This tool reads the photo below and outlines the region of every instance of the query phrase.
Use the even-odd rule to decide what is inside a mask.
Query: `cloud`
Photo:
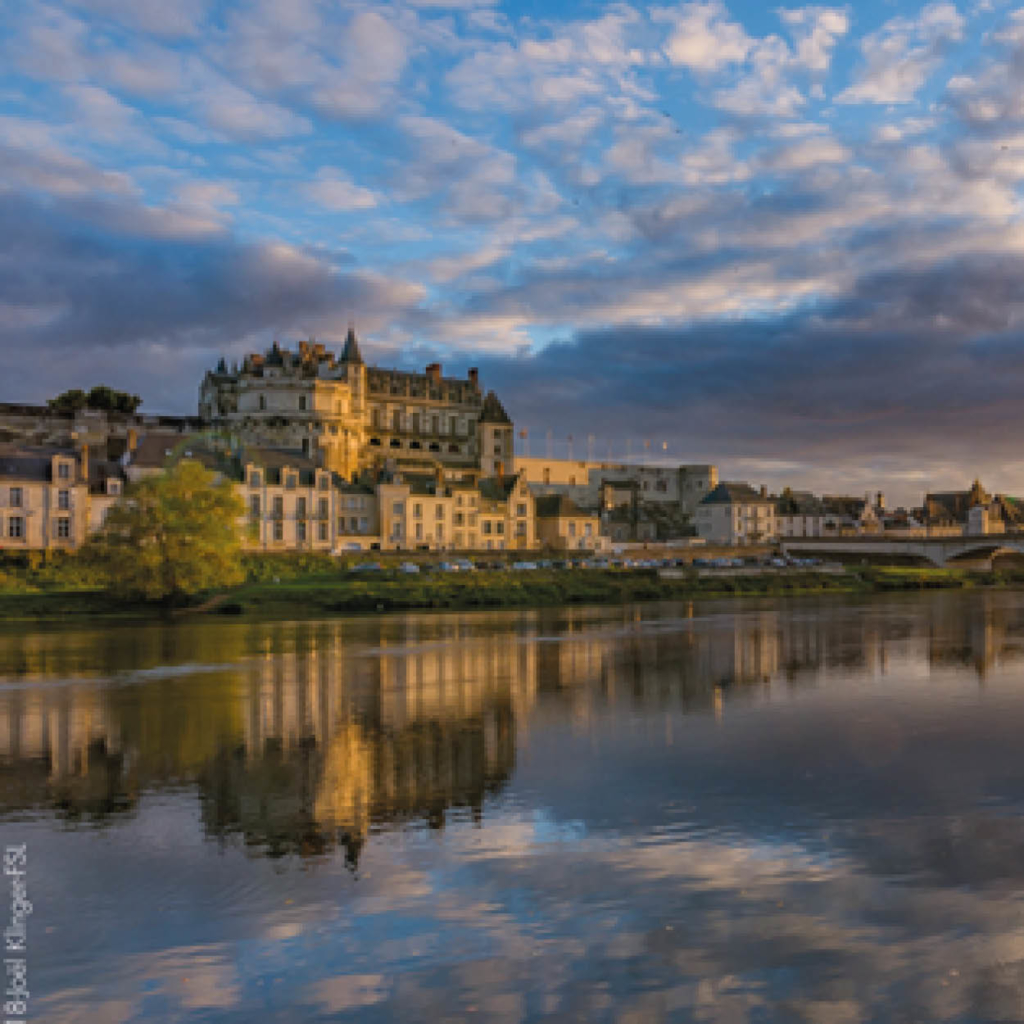
[[[315,181],[307,184],[303,190],[308,197],[323,208],[337,212],[370,209],[378,205],[378,198],[372,191],[353,184],[349,178],[336,168],[323,167],[319,170]]]
[[[860,103],[891,104],[911,102],[938,66],[950,44],[962,38],[965,20],[951,3],[933,3],[923,9],[916,20],[900,17],[889,20],[876,32],[865,37],[861,44],[864,63],[856,75],[853,83],[836,97],[838,103]]]
[[[670,21],[673,27],[672,33],[664,44],[664,53],[672,63],[699,72],[713,72],[730,65],[743,63],[754,46],[754,41],[738,23],[730,20],[725,5],[717,0],[708,2],[683,4],[678,11],[662,10],[656,13],[660,19]]]

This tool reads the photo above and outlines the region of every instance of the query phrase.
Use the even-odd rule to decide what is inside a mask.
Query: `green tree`
[[[204,591],[239,583],[245,577],[241,566],[239,520],[245,509],[230,480],[215,481],[215,475],[196,461],[185,459],[160,476],[147,478],[130,487],[122,501],[110,509],[104,526],[91,543],[92,553],[105,571],[111,590],[123,597],[175,604]]]
[[[134,413],[143,400],[139,396],[113,389],[105,385],[96,385],[87,393],[80,389],[71,389],[48,401],[49,407],[57,411],[76,411],[83,408],[95,409],[125,413]]]

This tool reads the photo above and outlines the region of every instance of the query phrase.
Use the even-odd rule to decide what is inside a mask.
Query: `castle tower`
[[[514,456],[513,423],[492,389],[488,392],[483,402],[478,423],[481,471],[484,476],[514,475]]]

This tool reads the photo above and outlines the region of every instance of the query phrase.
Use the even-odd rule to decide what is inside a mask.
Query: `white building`
[[[696,511],[696,523],[698,535],[709,543],[733,546],[770,543],[777,539],[776,500],[769,497],[764,487],[757,491],[747,483],[721,482],[699,504]]]

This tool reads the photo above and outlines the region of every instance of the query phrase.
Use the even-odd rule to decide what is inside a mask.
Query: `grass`
[[[654,570],[497,571],[408,575],[386,572],[356,576],[340,572],[336,564],[318,556],[261,558],[247,564],[248,582],[219,594],[196,595],[193,607],[208,603],[208,614],[292,617],[424,609],[504,608],[574,604],[603,604],[736,596],[775,596],[886,591],[1024,586],[1024,570],[994,572],[898,566],[853,567],[840,574],[808,570],[735,576],[688,573],[677,579],[660,579]],[[120,602],[109,593],[72,574],[64,588],[52,568],[40,580],[21,574],[10,587],[10,576],[0,576],[0,621],[105,617],[156,618],[167,613],[165,609]]]

